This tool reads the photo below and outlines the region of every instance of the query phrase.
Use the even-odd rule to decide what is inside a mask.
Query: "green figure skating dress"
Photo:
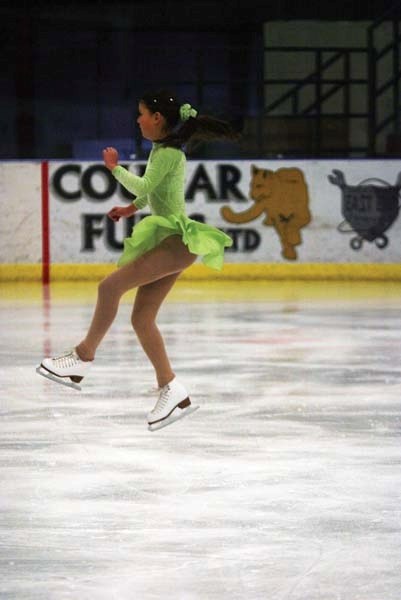
[[[125,238],[123,252],[118,262],[118,266],[125,265],[157,246],[162,240],[171,235],[180,235],[191,253],[196,254],[202,257],[202,262],[212,269],[220,270],[223,266],[224,256],[224,248],[232,246],[233,240],[218,228],[198,222],[189,218],[186,213],[184,190],[185,178],[186,158],[184,152],[179,149],[171,147],[165,147],[157,143],[153,143],[144,175],[140,177],[129,172],[124,167],[118,166],[112,170],[113,176],[128,190],[137,196],[133,204],[140,210],[149,204],[153,215],[144,218],[135,225],[131,237]]]

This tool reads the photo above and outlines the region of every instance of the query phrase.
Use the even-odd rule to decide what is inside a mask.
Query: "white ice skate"
[[[82,361],[74,349],[54,358],[45,358],[40,365],[36,368],[36,372],[44,377],[61,384],[81,391],[81,387],[78,385],[87,374],[92,364],[92,361]]]
[[[196,411],[200,407],[192,405],[185,387],[174,378],[169,384],[161,388],[158,401],[152,411],[147,415],[148,423],[148,429],[152,432],[167,426],[184,417]]]

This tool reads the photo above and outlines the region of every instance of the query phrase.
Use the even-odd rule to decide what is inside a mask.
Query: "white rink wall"
[[[41,167],[40,162],[23,162],[12,161],[8,162],[0,162],[0,263],[40,263],[42,259],[42,225],[41,202],[42,197],[41,186]]]
[[[188,161],[186,189],[187,211],[189,215],[226,230],[234,239],[234,246],[226,255],[226,263],[400,263],[401,255],[399,206],[401,202],[401,160],[259,160],[250,161]],[[78,264],[115,263],[121,253],[123,238],[131,234],[132,223],[112,223],[105,214],[115,205],[127,204],[130,200],[101,162],[49,161],[49,237],[51,264],[73,263]],[[0,162],[0,204],[1,210],[0,263],[40,263],[42,259],[42,194],[40,161]],[[221,213],[222,207],[229,207],[233,213],[241,213],[255,205],[249,194],[253,166],[275,172],[280,169],[296,169],[302,172],[306,185],[311,222],[300,229],[301,244],[294,246],[296,257],[289,258],[282,255],[283,245],[275,227],[263,222],[273,215],[269,202],[274,198],[276,218],[292,219],[297,210],[297,192],[293,205],[289,207],[279,190],[270,188],[270,198],[261,214],[248,222],[230,223]],[[377,237],[369,242],[352,227],[345,217],[354,222],[368,223],[380,233]],[[344,178],[346,187],[341,188],[328,179],[336,171]],[[146,162],[123,163],[133,172],[141,174]],[[150,213],[145,208],[136,219]]]

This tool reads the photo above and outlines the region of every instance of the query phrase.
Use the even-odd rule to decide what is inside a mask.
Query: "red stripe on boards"
[[[42,207],[42,284],[48,284],[50,279],[50,232],[49,209],[49,166],[47,161],[43,161],[41,164],[41,185]]]

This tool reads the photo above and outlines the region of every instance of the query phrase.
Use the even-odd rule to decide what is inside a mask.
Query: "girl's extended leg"
[[[120,299],[123,294],[133,288],[143,286],[163,278],[169,275],[178,274],[193,263],[196,259],[196,255],[190,253],[188,249],[182,241],[181,237],[176,234],[167,238],[156,247],[133,262],[120,268],[102,281],[99,285],[97,303],[90,327],[86,336],[76,348],[78,354],[83,361],[93,360],[98,346],[111,325],[116,315]]]
[[[149,359],[154,367],[159,388],[163,387],[173,379],[175,375],[171,367],[165,348],[163,339],[157,326],[155,321],[160,307],[163,301],[179,276],[179,273],[174,273],[156,281],[138,288],[132,313],[132,324],[142,346]]]

